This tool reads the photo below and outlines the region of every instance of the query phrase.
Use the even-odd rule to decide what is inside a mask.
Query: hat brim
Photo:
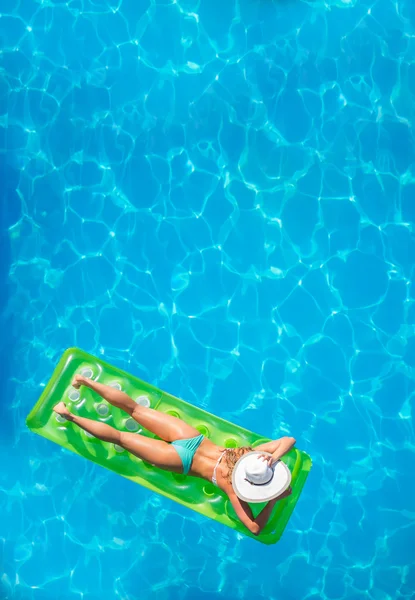
[[[267,502],[277,497],[287,490],[291,482],[291,472],[283,461],[279,461],[273,466],[274,472],[273,477],[269,483],[259,486],[253,485],[249,482],[245,480],[245,474],[244,461],[249,457],[256,454],[259,456],[264,455],[272,455],[266,452],[254,451],[242,456],[235,465],[232,475],[232,486],[237,496],[242,500],[251,503],[256,503]]]

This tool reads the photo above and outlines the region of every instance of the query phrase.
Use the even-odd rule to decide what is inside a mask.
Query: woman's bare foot
[[[71,384],[75,389],[79,389],[81,385],[85,385],[85,377],[84,377],[81,375],[78,374],[74,376],[74,377]]]
[[[60,402],[54,406],[53,411],[59,415],[68,419],[70,419],[72,415],[71,414],[63,401]]]

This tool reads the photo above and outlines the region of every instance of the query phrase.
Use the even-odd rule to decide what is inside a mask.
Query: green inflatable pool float
[[[169,394],[76,348],[71,348],[64,353],[44,391],[27,418],[27,425],[34,432],[141,485],[146,487],[235,530],[266,544],[274,544],[281,536],[297,502],[312,464],[310,457],[305,453],[295,448],[282,458],[292,473],[292,496],[277,503],[269,521],[259,536],[255,536],[248,531],[237,518],[227,497],[211,483],[197,478],[162,471],[137,458],[115,445],[100,441],[52,412],[52,407],[61,400],[65,401],[73,412],[86,417],[103,421],[120,430],[139,431],[143,436],[156,437],[151,433],[142,429],[137,423],[120,410],[112,406],[91,390],[85,387],[76,390],[70,385],[73,377],[77,372],[123,390],[139,403],[178,417],[182,418],[215,443],[223,447],[255,446],[269,439],[226,421]],[[251,508],[256,516],[265,505],[255,503]]]

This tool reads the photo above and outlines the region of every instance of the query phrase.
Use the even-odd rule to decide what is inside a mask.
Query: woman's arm
[[[293,447],[296,442],[295,438],[286,436],[276,440],[262,444],[256,447],[255,450],[267,452],[272,454],[272,462],[275,463],[276,462]]]
[[[269,520],[273,508],[278,499],[277,497],[267,503],[266,505],[255,519],[251,509],[247,503],[239,499],[233,491],[228,494],[232,505],[238,517],[241,521],[249,530],[249,531],[255,535],[259,535]]]
[[[259,529],[257,535],[261,532],[268,522],[271,515],[273,509],[275,505],[279,498],[275,498],[270,500],[258,515],[254,521]]]

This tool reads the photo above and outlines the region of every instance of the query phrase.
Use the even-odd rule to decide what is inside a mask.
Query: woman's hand
[[[266,462],[270,468],[272,467],[275,461],[272,455],[266,454],[262,454],[258,456],[258,459]]]

